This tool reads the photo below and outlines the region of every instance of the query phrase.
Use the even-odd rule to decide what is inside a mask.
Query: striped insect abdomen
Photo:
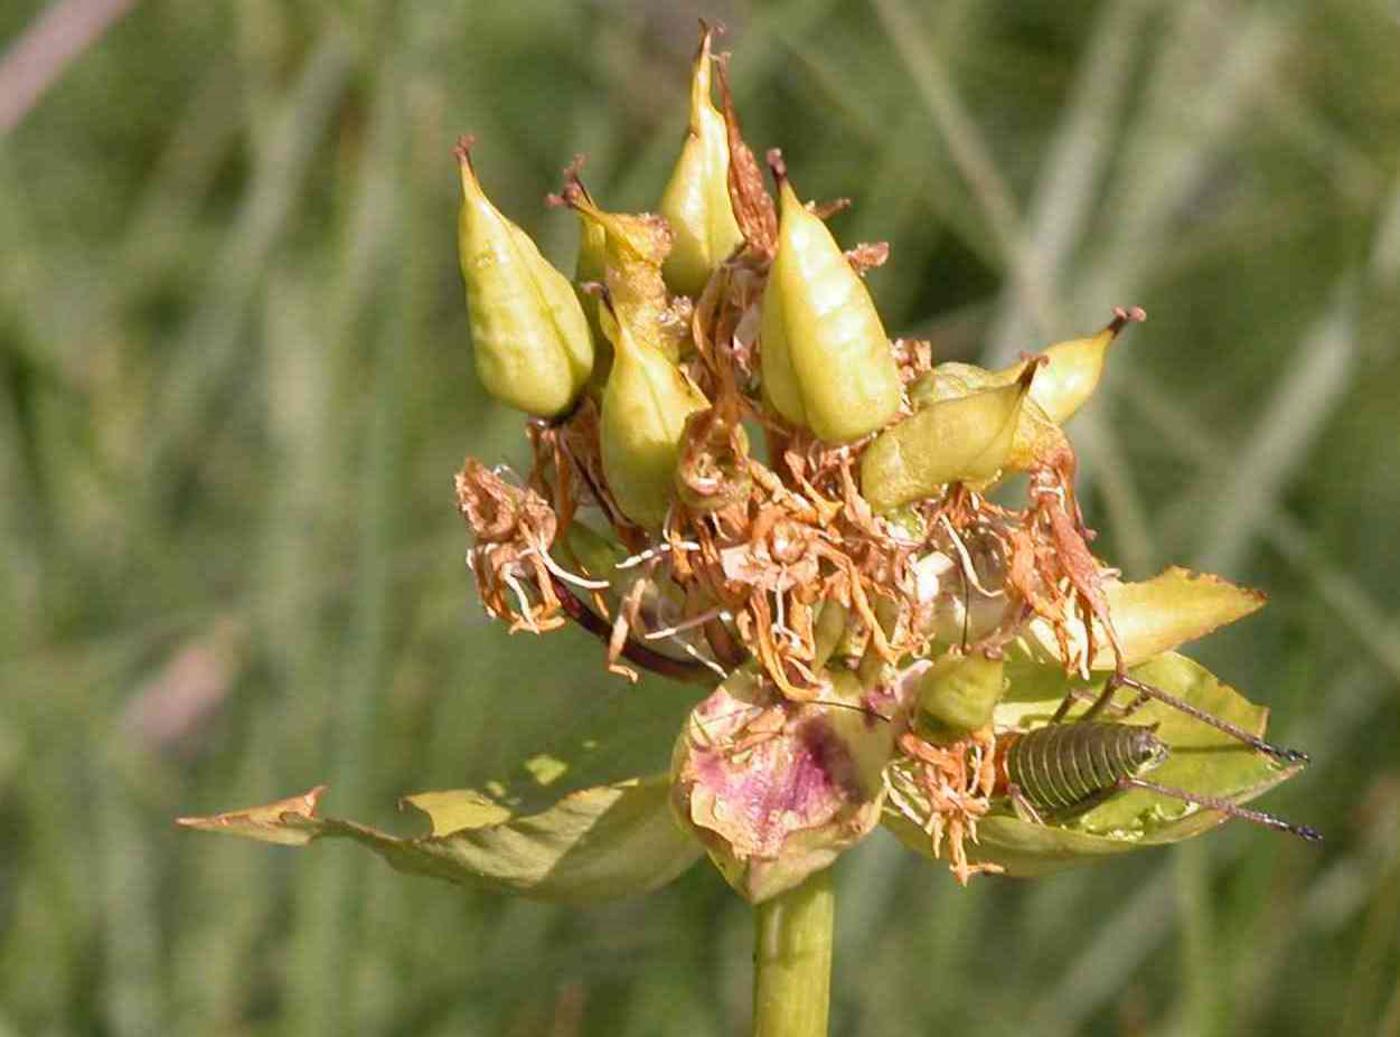
[[[1071,813],[1091,807],[1125,778],[1140,775],[1166,758],[1167,748],[1150,727],[1098,722],[1073,722],[1049,725],[1016,737],[1006,752],[1003,763],[1006,778],[1036,811],[1051,814]]]

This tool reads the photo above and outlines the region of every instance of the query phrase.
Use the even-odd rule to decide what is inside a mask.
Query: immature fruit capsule
[[[1057,343],[1044,350],[1043,354],[1048,360],[1031,390],[1031,398],[1056,425],[1062,424],[1082,407],[1094,393],[1101,378],[1109,346],[1128,323],[1145,321],[1146,314],[1140,307],[1128,309],[1117,308],[1112,321],[1095,335]],[[1010,383],[1022,374],[1028,361],[1023,362],[997,373],[999,379]]]
[[[885,425],[900,409],[901,382],[887,337],[865,285],[851,267],[823,221],[803,206],[787,180],[780,155],[772,151],[768,157],[780,189],[780,218],[778,244],[763,297],[760,342],[763,392],[771,407],[791,423],[809,428],[822,440],[839,443],[855,440]]]
[[[1066,435],[1036,401],[1040,380],[1045,375],[1042,368],[1022,404],[1010,452],[1003,467],[1008,471],[1025,471],[1039,464],[1053,464],[1071,452]],[[992,372],[975,365],[945,361],[923,375],[908,388],[909,399],[916,412],[941,401],[956,399],[984,390],[1014,384],[1025,372],[1024,365],[1006,371]],[[1042,367],[1048,361],[1040,360]]]
[[[587,319],[595,351],[595,361],[591,382],[595,392],[605,386],[612,362],[612,346],[603,332],[598,313],[603,301],[585,287],[594,284],[604,284],[606,280],[606,250],[607,236],[602,224],[579,213],[580,237],[575,269],[574,288]],[[567,174],[576,180],[576,171],[581,162],[581,155]],[[578,181],[579,190],[587,197],[587,192]]]
[[[995,478],[1011,458],[1023,403],[1035,376],[1036,366],[1031,364],[1015,383],[932,403],[909,418],[885,431],[872,442],[861,457],[861,492],[876,511],[883,512],[933,495],[952,482],[984,483]]]
[[[688,335],[688,324],[672,310],[661,267],[671,248],[672,235],[665,220],[653,214],[608,213],[597,206],[577,175],[576,167],[568,170],[562,200],[580,216],[581,236],[578,279],[597,281],[605,285],[618,320],[627,325],[634,338],[661,351],[674,362],[679,358],[681,342]],[[601,300],[590,309],[602,309]]]
[[[545,260],[529,237],[496,209],[485,195],[470,163],[471,138],[464,138],[456,148],[464,196],[459,219],[459,250],[477,373],[489,393],[500,401],[539,417],[553,417],[569,410],[590,376],[595,355],[586,318],[569,280]]]
[[[729,153],[724,118],[711,102],[711,30],[705,27],[693,70],[688,134],[674,170],[659,205],[660,214],[668,221],[674,236],[673,248],[663,267],[666,283],[676,292],[698,298],[714,269],[744,241],[733,212],[728,189]]]
[[[995,708],[1002,698],[1006,687],[1004,660],[975,651],[965,656],[948,654],[935,661],[920,677],[917,686],[920,725],[929,725],[933,733],[946,733],[954,739],[991,724]]]
[[[603,471],[613,495],[626,517],[639,524],[652,527],[662,524],[675,491],[675,476],[682,434],[689,414],[708,408],[710,403],[678,367],[656,348],[636,339],[605,302],[599,312],[601,324],[614,345],[614,361],[603,396],[600,430]]]

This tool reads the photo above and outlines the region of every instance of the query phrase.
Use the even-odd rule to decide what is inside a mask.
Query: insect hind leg
[[[1129,708],[1136,709],[1144,699],[1156,700],[1200,722],[1217,729],[1256,750],[1286,763],[1303,764],[1309,762],[1309,756],[1300,750],[1277,746],[1247,731],[1243,728],[1196,706],[1151,684],[1136,679],[1125,673],[1115,675],[1112,679],[1116,684],[1134,689],[1139,693],[1139,701]]]
[[[1167,796],[1233,817],[1297,836],[1309,842],[1322,842],[1322,834],[1309,826],[1297,825],[1267,813],[1241,806],[1226,799],[1193,793],[1179,788],[1164,785],[1138,777],[1129,776],[1120,779],[1117,787],[1121,790],[1137,788]]]
[[[1093,721],[1111,708],[1120,720],[1132,715],[1149,701],[1157,701],[1221,732],[1249,747],[1288,764],[1307,764],[1310,757],[1303,751],[1275,745],[1240,727],[1154,685],[1137,679],[1122,671],[1114,671],[1105,681],[1103,688],[1085,712],[1076,718],[1076,722]],[[1072,689],[1063,698],[1052,717],[1050,723],[1063,722],[1076,697]],[[1124,686],[1138,692],[1133,701],[1125,706],[1116,706],[1113,702],[1115,692]]]

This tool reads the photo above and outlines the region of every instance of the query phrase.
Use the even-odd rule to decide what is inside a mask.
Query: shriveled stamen
[[[520,557],[538,557],[547,570],[553,575],[567,583],[574,585],[586,590],[606,590],[611,588],[611,584],[607,581],[599,580],[591,580],[570,572],[558,564],[552,557],[548,551],[540,548],[532,548]]]
[[[644,640],[650,641],[670,638],[704,625],[714,619],[721,619],[727,622],[733,620],[733,615],[726,608],[718,607],[670,626],[647,632],[643,636]]]

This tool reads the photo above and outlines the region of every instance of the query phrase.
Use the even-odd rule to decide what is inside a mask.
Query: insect
[[[891,807],[929,834],[937,857],[945,840],[954,876],[963,884],[976,872],[999,870],[996,865],[971,861],[964,841],[975,838],[978,820],[1006,805],[1025,822],[1040,825],[1061,825],[1132,789],[1141,789],[1317,842],[1319,833],[1221,798],[1162,784],[1146,776],[1168,760],[1172,751],[1153,725],[1126,723],[1124,719],[1152,699],[1231,736],[1252,750],[1295,764],[1307,758],[1295,751],[1277,748],[1247,731],[1161,689],[1126,674],[1109,680],[1107,694],[1071,689],[1066,703],[1089,696],[1094,702],[1080,714],[1068,717],[1066,704],[1045,725],[1028,731],[994,730],[994,709],[1007,687],[1001,662],[972,653],[939,659],[921,676],[912,728],[899,738],[904,757],[885,772]],[[1135,700],[1122,705],[1111,700],[1119,686],[1136,692]]]
[[[998,767],[994,794],[1007,796],[1019,816],[1036,823],[1069,820],[1129,789],[1140,788],[1314,841],[1322,840],[1318,831],[1221,799],[1163,785],[1142,777],[1168,760],[1171,751],[1150,726],[1080,719],[1069,723],[1054,723],[1023,734],[1009,734],[998,737]]]

